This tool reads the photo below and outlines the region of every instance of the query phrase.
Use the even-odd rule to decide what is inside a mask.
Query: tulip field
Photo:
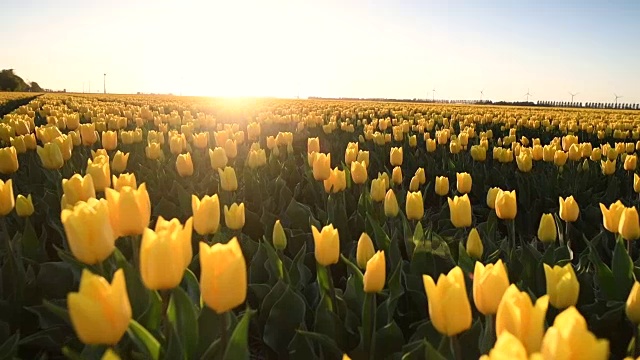
[[[0,96],[0,105],[11,107],[0,121],[0,359],[481,359],[634,359],[640,356],[640,247],[639,192],[640,112],[629,111],[319,100],[231,99],[136,95],[31,94]]]

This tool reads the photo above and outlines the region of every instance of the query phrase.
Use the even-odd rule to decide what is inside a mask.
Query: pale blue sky
[[[102,73],[107,72],[107,91],[112,92],[172,92],[176,94],[274,96],[288,97],[313,95],[322,96],[417,98],[431,97],[433,87],[437,97],[452,99],[477,99],[482,88],[487,99],[520,100],[529,88],[534,100],[570,100],[569,91],[580,93],[575,100],[612,102],[614,92],[624,96],[620,102],[640,102],[640,1],[515,0],[385,1],[286,1],[239,0],[235,1],[53,0],[3,0],[0,13],[0,68],[14,68],[21,77],[37,81],[44,87],[80,91],[91,82],[91,91],[102,90]]]

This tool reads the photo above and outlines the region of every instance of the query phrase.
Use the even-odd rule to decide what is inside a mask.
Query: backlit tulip
[[[312,225],[312,232],[315,248],[314,252],[317,263],[323,266],[328,266],[337,263],[339,259],[340,247],[339,235],[338,230],[334,228],[332,224],[325,226],[319,231],[316,227]]]
[[[242,304],[246,300],[247,286],[247,277],[246,262],[238,241],[235,237],[226,244],[219,243],[209,246],[204,242],[200,242],[200,247],[199,252],[201,273],[200,284],[202,299],[205,304],[219,314],[229,311]]]
[[[80,133],[82,140],[82,144],[85,146],[90,146],[94,144],[98,139],[98,134],[96,131],[95,124],[91,123],[92,124],[81,124],[80,127]]]
[[[418,191],[416,192],[407,192],[406,203],[406,215],[409,220],[419,220],[423,217],[424,213],[424,206],[422,193]]]
[[[629,155],[625,158],[624,163],[624,169],[627,171],[635,171],[635,170],[637,166],[637,156],[635,155]]]
[[[235,168],[227,166],[223,169],[219,168],[218,172],[220,180],[220,185],[223,190],[228,191],[236,191],[238,187],[237,179],[236,177]]]
[[[190,152],[185,154],[181,154],[177,156],[176,163],[176,169],[179,176],[183,177],[187,177],[193,175],[194,171],[194,166],[192,160]]]
[[[459,193],[464,194],[468,193],[471,191],[472,185],[472,178],[470,174],[466,173],[458,173],[456,174],[457,184],[457,189]]]
[[[481,259],[484,249],[482,241],[480,237],[479,233],[475,227],[469,233],[467,240],[466,246],[466,250],[469,256],[473,259]]]
[[[402,182],[402,177],[403,179],[401,167],[399,166],[397,166],[393,168],[391,180],[396,185],[400,185]]]
[[[361,269],[365,269],[368,261],[375,253],[375,249],[372,241],[370,237],[367,233],[363,232],[360,237],[357,244],[356,256],[357,264]]]
[[[99,192],[103,191],[107,188],[111,186],[111,176],[109,162],[109,158],[101,155],[93,159],[88,159],[87,163],[86,174],[90,175],[92,178],[95,190]]]
[[[192,139],[194,147],[198,148],[199,149],[204,149],[208,147],[208,134],[207,132],[204,132],[200,133],[194,134]]]
[[[224,211],[225,223],[228,228],[232,230],[239,230],[243,228],[245,223],[245,207],[244,203],[236,204],[238,203],[233,203],[229,208],[226,204],[224,207]]]
[[[572,195],[564,199],[560,196],[559,201],[560,206],[559,213],[561,219],[567,222],[572,222],[576,221],[579,215],[580,210],[578,205]]]
[[[215,170],[218,169],[223,168],[227,165],[228,159],[226,155],[225,150],[221,147],[217,147],[214,149],[209,149],[209,156],[210,160],[211,168]]]
[[[495,204],[495,208],[498,218],[505,220],[510,220],[515,219],[517,212],[517,205],[516,194],[515,190],[509,191],[504,191],[500,189],[496,195]]]
[[[95,198],[96,196],[93,182],[93,178],[89,175],[82,176],[78,174],[74,174],[70,179],[62,179],[62,186],[64,193],[62,197],[62,209],[75,205],[78,201],[87,201],[91,198]]]
[[[623,209],[620,218],[618,228],[618,232],[624,239],[629,241],[634,240],[640,238],[640,221],[637,210],[634,206]]]
[[[502,260],[498,260],[495,264],[490,264],[484,265],[478,261],[475,264],[473,279],[473,296],[476,307],[483,315],[491,315],[496,314],[498,307],[503,296],[510,284],[507,272]]]
[[[272,240],[274,247],[278,250],[283,250],[286,248],[287,244],[287,238],[283,228],[281,224],[280,220],[276,220],[276,221],[273,228],[272,235]]]
[[[448,195],[449,191],[449,180],[447,177],[443,176],[437,176],[435,180],[435,190],[436,194],[440,196],[444,196]]]
[[[437,143],[435,139],[426,139],[425,141],[425,145],[427,152],[433,152],[435,151],[437,147]]]
[[[313,175],[315,180],[319,181],[323,181],[329,178],[331,170],[331,154],[316,153],[315,158],[312,165],[312,169]]]
[[[67,242],[72,253],[78,260],[86,264],[93,265],[101,262],[111,255],[115,248],[115,241],[117,237],[113,230],[110,222],[109,209],[107,200],[91,198],[86,202],[79,202],[71,209],[64,209],[61,213],[61,219],[67,238]]]
[[[145,154],[147,158],[151,160],[155,160],[159,159],[162,155],[162,150],[160,144],[153,142],[154,143],[149,143],[147,147],[145,149]]]
[[[576,308],[572,306],[561,313],[555,318],[553,326],[548,329],[543,338],[541,351],[543,359],[557,359],[580,360],[585,359],[604,360],[609,359],[609,341],[604,339],[598,339],[589,331],[586,321]]]
[[[414,192],[419,190],[420,184],[419,179],[416,177],[418,176],[413,176],[411,179],[409,187],[409,191],[410,191]]]
[[[43,167],[54,170],[62,168],[64,164],[64,160],[60,149],[58,145],[54,143],[46,143],[43,147],[37,146],[37,153],[42,163]]]
[[[619,199],[618,201],[610,205],[608,209],[604,204],[600,203],[600,207],[603,219],[603,224],[605,229],[615,234],[618,233],[618,228],[621,216],[625,208]]]
[[[499,338],[501,334],[506,331],[517,337],[523,344],[529,354],[540,351],[544,330],[544,324],[550,296],[546,295],[538,298],[534,306],[528,293],[519,291],[515,284],[511,284],[507,289],[503,295],[498,307],[496,315],[496,334]]]
[[[237,144],[235,140],[227,139],[224,145],[224,149],[226,156],[230,159],[234,159],[237,155]]]
[[[558,309],[563,309],[576,304],[578,299],[580,285],[574,271],[571,263],[569,263],[562,267],[556,265],[551,268],[548,264],[544,264],[544,268],[547,288],[547,292],[551,305]]]
[[[367,293],[376,293],[380,292],[384,288],[386,276],[386,264],[385,255],[384,251],[379,251],[369,259],[366,264],[366,269],[363,280],[364,284],[364,291]]]
[[[389,189],[386,194],[384,200],[384,207],[385,215],[388,217],[396,217],[399,212],[399,207],[396,196],[392,189]]]
[[[337,167],[331,170],[329,178],[323,181],[325,192],[330,193],[336,193],[346,189],[346,176],[344,170],[339,170]]]
[[[539,225],[537,236],[540,241],[544,243],[552,243],[556,241],[557,237],[557,232],[555,220],[553,214],[542,214]]]
[[[117,151],[111,163],[111,170],[115,173],[120,173],[125,172],[130,154],[131,153],[122,153],[121,151]]]
[[[307,148],[308,153],[315,152],[319,153],[320,151],[320,147],[319,138],[317,137],[313,138],[308,138],[307,140],[308,150]]]
[[[114,231],[118,236],[141,235],[150,222],[151,206],[149,196],[146,188],[146,184],[142,183],[137,189],[125,186],[119,191],[109,188],[105,188],[105,197],[108,202],[111,221]]]
[[[118,142],[117,141],[117,132],[113,131],[105,131],[107,132],[102,132],[102,137],[101,144],[102,142],[102,147],[107,150],[115,150],[117,147]]]
[[[130,173],[131,174],[125,173],[120,175],[119,177],[113,176],[112,177],[112,186],[114,190],[120,191],[124,186],[128,186],[133,188],[137,188],[137,183],[135,175],[136,174]]]
[[[154,230],[148,228],[144,230],[140,247],[140,274],[145,287],[152,290],[158,290],[171,289],[179,285],[182,280],[185,270],[191,262],[192,256],[192,227],[193,219],[189,218],[183,226],[177,218],[167,222],[160,216]]]
[[[17,171],[19,167],[16,148],[12,146],[0,149],[0,173],[5,174],[11,174]]]
[[[218,230],[220,222],[220,205],[218,195],[214,194],[213,196],[204,196],[201,200],[193,194],[192,197],[193,229],[200,235],[214,234]]]
[[[20,194],[16,197],[15,207],[17,215],[21,217],[26,217],[31,216],[34,212],[34,207],[31,194],[26,197]]]
[[[372,200],[376,202],[380,202],[384,201],[386,188],[385,187],[384,180],[385,179],[379,178],[371,180],[370,192]],[[326,191],[326,187],[325,185],[325,189]]]
[[[12,178],[4,182],[0,179],[0,216],[5,216],[9,214],[13,209],[15,205],[14,192],[13,194]]]
[[[632,287],[630,292],[626,301],[625,312],[627,316],[636,327],[640,322],[640,283],[636,281]]]
[[[467,194],[460,197],[456,196],[452,199],[448,197],[448,201],[450,213],[450,219],[452,223],[455,227],[460,228],[471,226],[472,220],[472,214],[471,205]]]
[[[403,162],[403,149],[400,147],[392,147],[390,151],[390,162],[392,166],[401,166]]]
[[[437,331],[442,334],[448,336],[454,336],[470,328],[472,323],[471,307],[467,295],[466,287],[463,273],[460,267],[456,266],[447,275],[443,274],[440,275],[436,284],[431,276],[427,275],[423,275],[423,281],[428,300],[428,307],[430,320]]]
[[[572,161],[577,161],[581,159],[582,155],[582,153],[578,144],[574,143],[575,144],[572,144],[568,150],[568,159]]]
[[[366,167],[368,168],[370,159],[369,152],[370,151],[366,151],[360,150],[359,149],[357,158],[356,160],[360,162],[364,162]]]
[[[132,317],[132,312],[127,291],[124,273],[122,269],[115,271],[111,285],[103,277],[93,274],[88,270],[84,268],[80,281],[79,291],[67,294],[67,306],[69,310],[69,316],[74,329],[80,341],[88,345],[116,345],[127,330]]]
[[[351,164],[351,173],[352,179],[355,184],[361,184],[365,183],[368,177],[367,170],[364,162],[354,161]]]

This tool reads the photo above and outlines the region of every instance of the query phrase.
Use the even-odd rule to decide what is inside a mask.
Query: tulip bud
[[[275,224],[274,225],[272,235],[272,239],[274,247],[278,250],[283,250],[286,248],[287,244],[287,238],[283,228],[280,222],[280,220],[276,220]]]
[[[602,161],[601,164],[601,170],[603,175],[611,175],[615,173],[616,167],[616,162],[615,160],[611,161],[607,160],[608,161]]]
[[[312,225],[312,231],[315,247],[315,256],[317,263],[323,266],[328,266],[337,263],[339,259],[340,247],[339,235],[338,230],[334,228],[332,224],[325,226],[319,231],[316,227]]]
[[[0,149],[0,173],[5,174],[11,174],[17,171],[19,167],[16,148],[12,146],[10,147]]]
[[[117,151],[112,161],[111,165],[111,169],[115,173],[120,173],[125,172],[130,154],[131,153],[122,153],[121,151]]]
[[[624,161],[624,169],[627,171],[635,171],[635,170],[637,166],[637,159],[636,155],[630,155],[626,157]]]
[[[618,232],[624,239],[629,241],[634,240],[640,238],[640,220],[636,208],[632,206],[632,207],[623,209],[621,214],[618,227]]]
[[[473,282],[473,296],[476,307],[483,315],[491,315],[496,314],[499,305],[505,292],[510,285],[507,272],[502,260],[498,260],[495,265],[489,264],[485,266],[479,261],[475,263]]]
[[[452,199],[448,197],[448,201],[450,212],[450,219],[452,223],[455,227],[460,228],[471,226],[472,220],[472,216],[471,205],[467,194],[460,197],[456,196]]]
[[[580,285],[570,262],[563,267],[556,265],[552,268],[548,264],[544,264],[544,268],[547,287],[547,293],[549,296],[549,301],[556,309],[563,309],[576,304],[578,299]]]
[[[93,274],[88,270],[84,268],[80,281],[79,291],[67,294],[67,304],[69,311],[69,316],[74,329],[80,341],[88,345],[114,345],[118,343],[128,328],[132,317],[132,313],[125,281],[124,271],[120,269],[115,272],[111,284],[101,277]]]
[[[611,204],[608,209],[604,204],[600,203],[600,207],[603,219],[603,224],[605,229],[615,234],[619,233],[618,232],[618,228],[621,216],[625,208],[625,207],[619,200],[615,203]]]
[[[14,196],[12,184],[12,178],[4,182],[0,179],[0,216],[5,216],[9,214],[13,209],[15,205],[15,201]]]
[[[626,303],[625,311],[627,316],[636,327],[640,322],[640,283],[636,281],[633,286],[628,296]]]
[[[498,306],[496,317],[496,334],[499,338],[503,332],[509,332],[518,338],[523,344],[527,350],[528,355],[539,351],[540,349],[544,332],[544,324],[550,296],[546,295],[538,298],[534,306],[527,292],[520,292],[516,285],[512,284],[506,290]]]
[[[54,170],[62,168],[64,164],[64,160],[62,156],[62,153],[58,145],[51,142],[44,144],[44,147],[37,146],[37,153],[42,163],[43,167]]]
[[[397,166],[401,166],[403,162],[403,149],[400,147],[392,147],[390,151],[390,161],[391,165],[395,167]]]
[[[466,287],[463,273],[460,267],[456,266],[446,275],[441,273],[436,284],[431,276],[427,275],[423,275],[423,281],[428,300],[429,315],[433,325],[438,332],[447,336],[454,336],[470,328],[472,323],[472,317],[470,304],[467,295]]]
[[[192,176],[194,172],[194,166],[192,160],[190,152],[185,154],[181,154],[177,156],[176,163],[176,169],[179,176],[184,177]]]
[[[107,150],[115,150],[117,147],[117,132],[113,131],[105,131],[107,132],[102,132],[102,147]]]
[[[422,193],[418,191],[416,192],[407,192],[406,203],[406,215],[409,220],[419,220],[423,217],[424,213],[424,206]]]
[[[559,199],[560,208],[559,213],[561,219],[567,222],[572,222],[576,221],[579,215],[580,210],[578,205],[573,196],[570,196],[565,199],[561,197]]]
[[[416,170],[415,175],[415,177],[419,180],[419,184],[423,186],[426,182],[426,176],[424,168],[420,167]]]
[[[538,239],[542,242],[546,244],[555,242],[557,238],[557,231],[556,227],[555,220],[552,214],[543,214],[540,221],[539,228],[537,233]]]
[[[376,293],[380,292],[384,288],[386,276],[386,262],[385,258],[384,251],[379,251],[369,259],[366,264],[366,269],[363,280],[364,284],[364,291],[367,293]]]
[[[468,255],[473,259],[478,260],[482,258],[483,252],[483,244],[480,237],[479,233],[475,227],[470,232],[467,239],[466,250]]]
[[[486,201],[488,207],[492,209],[495,209],[495,201],[499,192],[501,191],[501,189],[497,187],[493,187],[488,190]]]
[[[105,188],[105,197],[108,202],[111,221],[114,231],[118,236],[141,235],[149,223],[151,212],[151,205],[145,182],[136,189],[126,186],[118,191],[110,188]]]
[[[223,190],[228,191],[237,191],[238,185],[236,176],[235,169],[227,166],[223,169],[219,168],[218,170],[220,181],[220,185]]]
[[[419,190],[420,183],[418,178],[417,176],[413,176],[410,182],[409,188],[409,192],[410,191],[414,192]]]
[[[396,166],[393,170],[391,179],[394,184],[397,185],[401,184],[403,176],[402,175],[402,171],[400,166]]]
[[[318,181],[323,181],[329,178],[331,170],[331,154],[316,153],[315,158],[312,165],[314,179]]]
[[[370,194],[371,193],[372,200],[376,202],[380,202],[384,201],[385,195],[385,190],[386,192],[384,181],[381,177],[376,179],[371,180]]]
[[[364,162],[354,161],[351,164],[351,173],[352,179],[355,184],[361,184],[365,183],[368,177],[367,170]]]
[[[112,176],[112,185],[114,190],[120,191],[124,186],[128,186],[132,188],[137,188],[137,183],[136,178],[134,173],[130,174],[124,173],[119,176],[120,177]]]
[[[315,152],[319,153],[320,151],[320,147],[319,138],[317,137],[313,138],[309,138],[307,139],[308,147],[308,153]]]
[[[224,207],[225,224],[229,229],[234,230],[239,230],[243,228],[245,223],[245,207],[244,203],[236,204],[238,203],[233,203],[229,208],[226,204]]]
[[[17,215],[21,217],[27,217],[31,216],[34,212],[34,207],[31,194],[26,197],[22,195],[18,195],[15,206]]]
[[[356,258],[358,267],[365,269],[369,260],[374,256],[375,252],[374,246],[372,241],[368,234],[363,232],[360,237],[357,244]]]
[[[86,202],[80,201],[71,209],[64,209],[61,213],[61,219],[67,238],[67,242],[72,253],[79,261],[91,265],[99,263],[105,260],[115,249],[115,241],[117,237],[110,222],[109,211],[107,200],[91,198]]]
[[[217,147],[214,149],[209,149],[209,155],[211,167],[214,170],[218,169],[223,168],[225,167],[228,161],[228,159],[224,149],[221,147]]]
[[[515,190],[507,191],[499,190],[496,196],[495,204],[495,208],[498,218],[505,220],[511,220],[515,219],[517,212],[517,207],[516,194]]]
[[[227,139],[224,145],[224,149],[226,156],[230,159],[234,159],[237,155],[237,143],[235,140]]]
[[[215,194],[212,196],[204,196],[201,201],[197,196],[192,195],[192,197],[193,229],[200,235],[214,234],[218,230],[220,221],[220,206],[218,196],[219,195]]]
[[[392,189],[389,189],[386,194],[385,196],[384,203],[384,207],[385,215],[388,217],[396,217],[399,212],[399,207],[395,194]]]
[[[82,176],[78,174],[74,174],[70,179],[62,179],[62,186],[64,193],[62,197],[62,209],[75,205],[78,201],[87,201],[91,198],[95,198],[96,196],[92,177],[89,175]]]
[[[457,189],[459,193],[464,194],[468,193],[471,191],[472,185],[472,179],[470,174],[466,173],[458,173],[456,174],[457,182]]]
[[[92,124],[81,124],[80,127],[80,133],[82,140],[82,144],[86,146],[90,146],[94,144],[98,139],[98,133],[97,133],[95,128],[95,124],[91,123]]]
[[[436,194],[440,196],[444,196],[448,195],[449,191],[449,180],[447,177],[443,176],[437,176],[435,182],[435,190]]]
[[[247,290],[247,276],[246,263],[240,246],[238,241],[235,237],[226,244],[217,243],[209,247],[205,242],[200,242],[200,249],[199,253],[201,272],[200,285],[203,302],[218,314],[221,314],[231,310],[245,302]]]

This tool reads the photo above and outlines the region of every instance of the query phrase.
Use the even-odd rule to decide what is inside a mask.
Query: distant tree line
[[[27,83],[19,76],[15,74],[13,69],[6,69],[0,71],[0,91],[15,92],[45,92],[38,83],[34,82]]]
[[[589,102],[584,103],[580,102],[573,102],[551,101],[538,101],[538,106],[561,107],[591,108],[600,109],[613,109],[636,110],[640,110],[640,104],[634,103],[611,103]]]

